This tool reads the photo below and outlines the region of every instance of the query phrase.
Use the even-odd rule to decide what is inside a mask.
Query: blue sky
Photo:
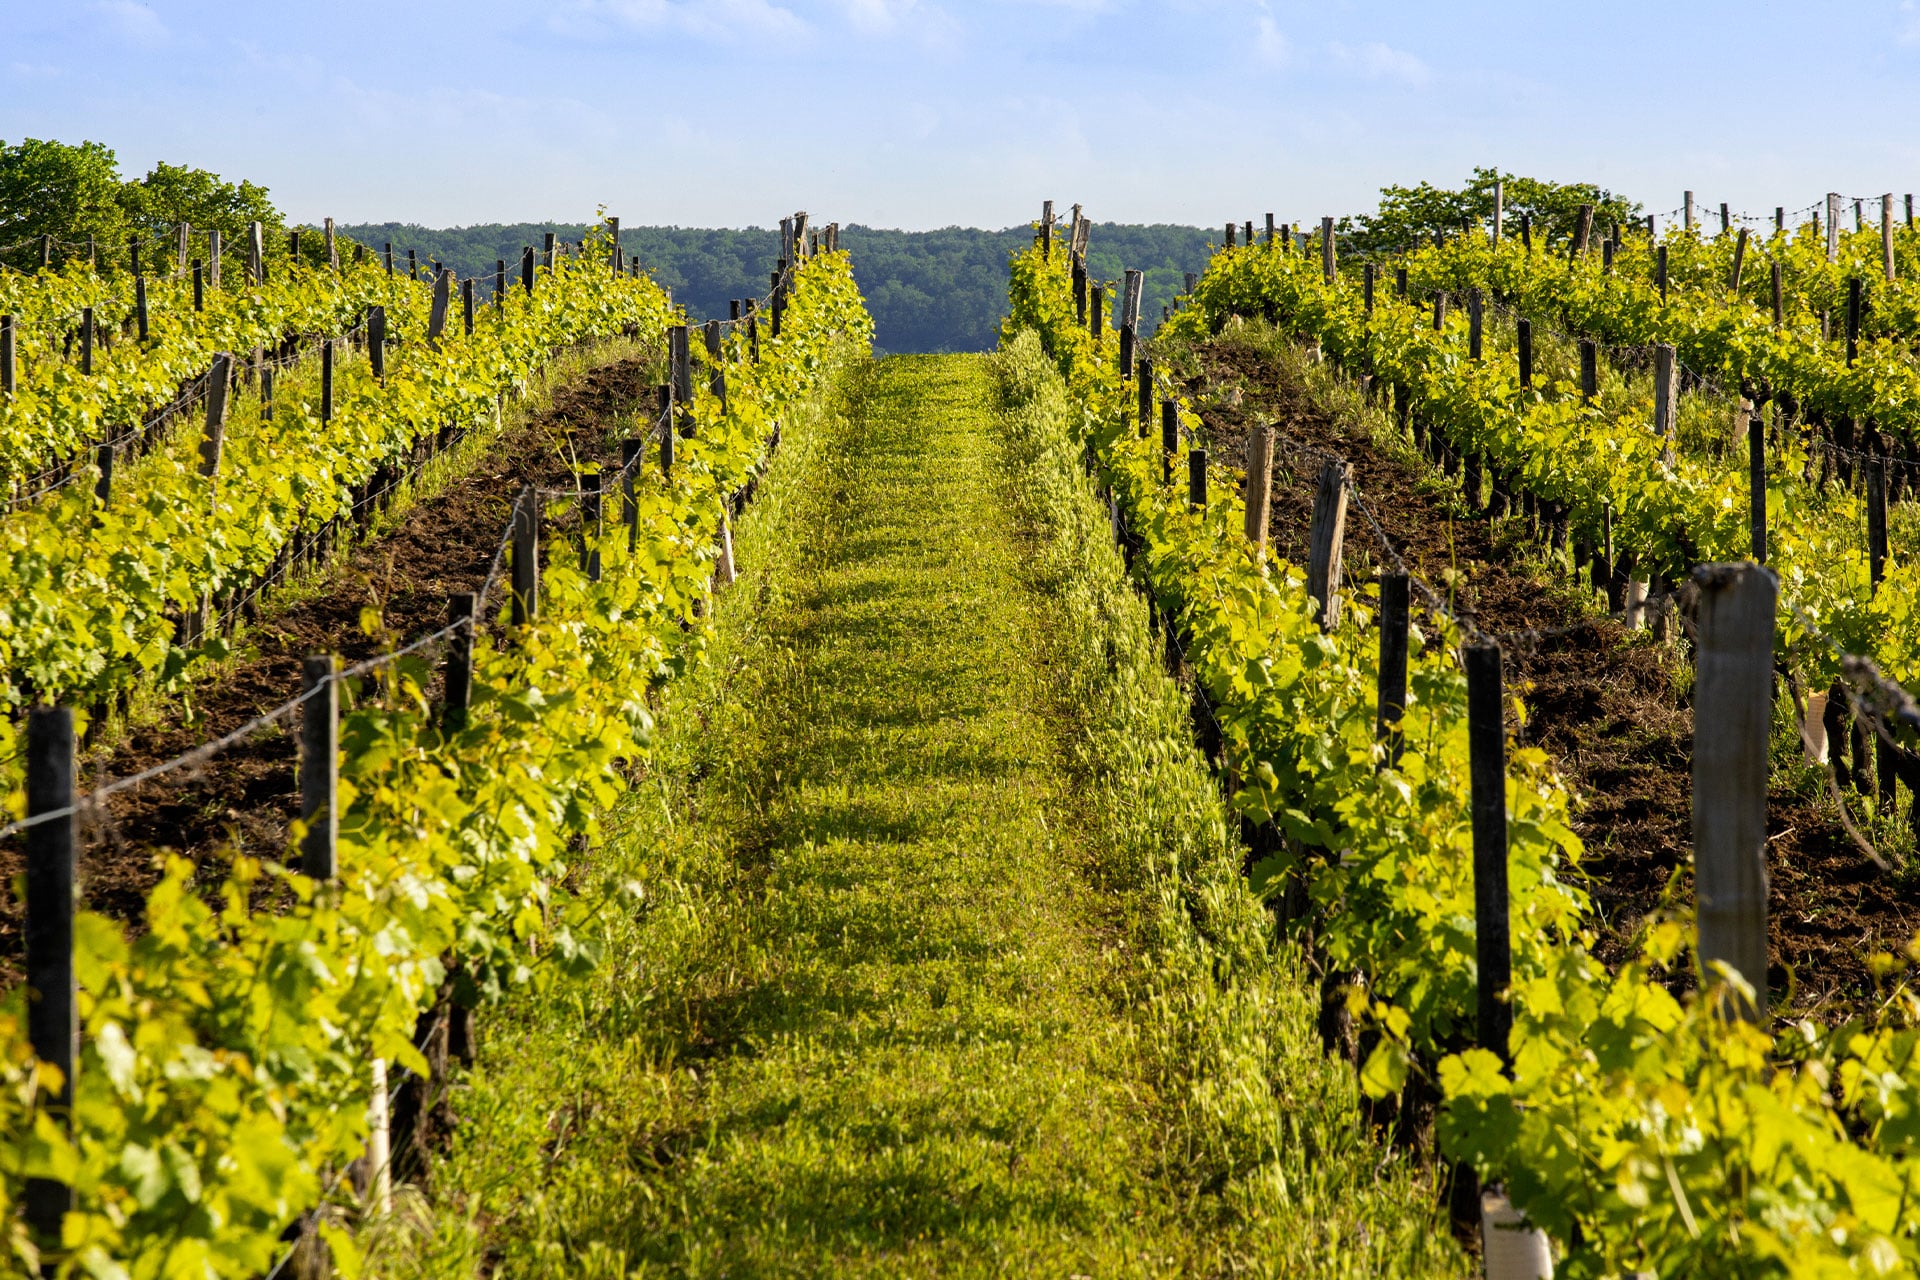
[[[824,219],[911,228],[1010,225],[1034,217],[1041,198],[1083,202],[1095,218],[1213,225],[1273,212],[1293,221],[1365,209],[1383,182],[1458,182],[1480,163],[1562,180],[1590,178],[1666,211],[1692,186],[1705,206],[1761,211],[1810,203],[1830,188],[1851,195],[1920,189],[1920,11],[1914,0],[1857,0],[1845,6],[1695,3],[1290,3],[1256,0],[561,0],[544,3],[203,3],[141,0],[0,0],[0,137],[92,138],[113,145],[130,175],[161,158],[261,181],[293,218],[454,222],[587,219],[599,203],[631,224],[765,225],[797,207]]]

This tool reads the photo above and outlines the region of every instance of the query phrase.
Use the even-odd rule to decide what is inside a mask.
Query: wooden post
[[[334,400],[334,344],[332,338],[324,339],[321,345],[321,422],[330,422],[333,416]]]
[[[1846,364],[1851,367],[1857,359],[1863,300],[1861,279],[1857,275],[1849,278],[1846,320]]]
[[[1594,205],[1584,203],[1579,206],[1578,219],[1571,255],[1573,259],[1584,258],[1588,251],[1593,224],[1594,212]]]
[[[1265,216],[1265,244],[1270,247],[1274,245],[1276,238],[1276,222],[1274,213],[1268,212]]]
[[[218,291],[221,287],[222,243],[220,233],[217,229],[209,229],[208,281],[209,288]]]
[[[1071,282],[1076,311],[1076,320],[1079,325],[1085,326],[1087,318],[1087,275],[1084,264],[1076,257],[1071,263]]]
[[[555,268],[556,262],[556,233],[548,231],[543,234],[542,257],[542,264],[550,274]]]
[[[1409,278],[1407,269],[1403,267],[1397,267],[1395,273],[1395,295],[1402,300],[1406,300],[1409,295]]]
[[[1841,197],[1838,192],[1829,192],[1826,201],[1826,249],[1828,262],[1835,262],[1838,258],[1838,246]]]
[[[337,273],[340,265],[335,229],[335,223],[333,218],[329,216],[323,219],[323,229],[325,252],[329,268]]]
[[[82,316],[80,328],[80,350],[79,371],[82,376],[91,376],[93,369],[93,355],[95,332],[94,310],[92,306],[82,307]]]
[[[670,381],[674,411],[669,430],[678,430],[686,418],[693,401],[693,391],[688,326],[681,324],[668,327],[668,338],[670,369]]]
[[[217,477],[220,469],[233,357],[227,351],[215,354],[208,377],[203,437],[200,450],[201,458],[200,475],[209,478]]]
[[[1135,343],[1135,332],[1133,326],[1123,324],[1119,332],[1119,348],[1118,359],[1120,376],[1124,379],[1133,378],[1135,357],[1134,351]]]
[[[1531,388],[1533,377],[1533,347],[1530,320],[1521,317],[1516,323],[1519,369],[1519,386],[1524,389]]]
[[[16,362],[16,320],[12,314],[0,315],[0,395],[11,397],[16,391],[17,385]]]
[[[1043,204],[1043,212],[1040,220],[1039,237],[1043,253],[1043,259],[1050,259],[1052,239],[1052,230],[1054,219],[1053,200],[1045,200]]]
[[[1896,278],[1896,269],[1894,253],[1893,218],[1894,213],[1893,196],[1891,192],[1883,194],[1881,201],[1881,215],[1880,222],[1884,279],[1891,284]]]
[[[1379,653],[1377,687],[1377,734],[1385,748],[1385,767],[1396,767],[1401,757],[1403,740],[1400,728],[1407,701],[1410,601],[1410,576],[1404,572],[1382,572],[1380,579]]]
[[[205,294],[204,268],[201,260],[196,258],[192,263],[192,274],[193,308],[196,313],[204,310]]]
[[[1478,361],[1483,357],[1483,294],[1481,288],[1475,286],[1468,291],[1469,327],[1469,355],[1471,360]]]
[[[1330,216],[1324,216],[1321,222],[1321,249],[1324,284],[1331,286],[1335,283],[1337,271],[1335,233],[1334,226],[1336,221]]]
[[[98,475],[95,488],[96,500],[102,509],[110,505],[115,461],[115,448],[110,440],[98,445],[96,449],[96,463]]]
[[[637,543],[638,506],[636,492],[637,475],[643,463],[645,437],[628,437],[621,442],[622,481],[622,507],[621,520],[628,532],[629,552],[633,550]]]
[[[1497,643],[1485,639],[1464,646],[1461,659],[1467,677],[1477,972],[1477,1036],[1480,1046],[1510,1063],[1509,1042],[1512,1016],[1506,993],[1511,983],[1503,671],[1502,653]]]
[[[191,231],[190,224],[181,221],[176,228],[176,279],[185,279],[189,269],[190,237]]]
[[[433,283],[427,333],[428,343],[437,349],[439,340],[444,334],[450,303],[452,271],[442,266],[436,270]]]
[[[1179,447],[1179,423],[1177,402],[1171,399],[1161,401],[1163,468],[1163,484],[1171,484],[1173,463]]]
[[[616,275],[620,273],[622,259],[620,235],[621,231],[621,219],[616,216],[609,216],[608,223],[610,240],[609,247],[609,261],[611,271]]]
[[[1339,589],[1343,552],[1344,529],[1348,500],[1349,467],[1343,462],[1329,461],[1320,474],[1314,505],[1310,534],[1308,585],[1310,593],[1319,604],[1319,620],[1322,630],[1330,632],[1337,628],[1339,620]]]
[[[1270,509],[1271,469],[1275,429],[1269,424],[1255,429],[1248,437],[1245,506],[1245,534],[1251,546],[1254,560],[1264,576],[1267,566],[1267,549]]]
[[[538,619],[540,570],[539,553],[540,496],[537,489],[530,485],[523,488],[515,504],[513,517],[511,567],[512,623],[516,627],[531,624]]]
[[[523,247],[521,263],[521,281],[524,292],[530,296],[535,292],[535,260],[533,247],[529,245]]]
[[[1447,306],[1447,294],[1443,291],[1436,291],[1433,298],[1432,321],[1432,327],[1435,332],[1444,332]]]
[[[1503,235],[1504,209],[1504,180],[1496,180],[1493,189],[1493,210],[1491,235],[1492,241],[1496,246],[1501,242]]]
[[[1741,284],[1745,254],[1749,238],[1749,230],[1744,226],[1739,230],[1734,251],[1730,287],[1730,291],[1737,297]]]
[[[1531,219],[1531,213],[1522,213],[1521,218],[1521,234],[1523,250],[1530,254],[1532,250]]]
[[[1207,473],[1208,453],[1205,448],[1195,448],[1190,450],[1188,455],[1189,471],[1189,503],[1191,508],[1204,511],[1208,498],[1208,477]]]
[[[1583,403],[1591,403],[1597,395],[1597,345],[1592,339],[1580,339],[1579,347],[1581,388]]]
[[[465,337],[470,337],[474,334],[475,316],[474,282],[471,277],[462,281],[463,332]]]
[[[504,259],[497,259],[493,296],[492,300],[496,310],[504,306],[504,298],[506,291],[506,265]]]
[[[1752,556],[1755,563],[1763,565],[1767,562],[1767,473],[1765,453],[1765,431],[1763,422],[1756,416],[1748,427],[1750,522]]]
[[[1676,363],[1676,349],[1671,343],[1655,345],[1653,432],[1671,445],[1675,437],[1677,413],[1678,383]]]
[[[80,1040],[74,960],[76,879],[75,823],[71,813],[30,826],[25,833],[25,978],[30,997],[25,1001],[30,1043],[34,1057],[59,1069],[61,1086],[46,1102],[58,1127],[69,1135]],[[39,707],[28,710],[26,729],[26,796],[28,817],[70,809],[74,802],[75,760],[72,710],[65,707]],[[59,1251],[63,1217],[75,1208],[73,1189],[66,1183],[32,1177],[23,1186],[26,1223],[44,1249]]]
[[[603,578],[599,541],[603,533],[603,524],[605,472],[596,468],[586,476],[581,498],[582,526],[582,557],[589,581],[598,582]]]
[[[1784,319],[1784,309],[1782,267],[1777,259],[1771,263],[1771,297],[1774,327],[1778,329],[1782,326]]]
[[[265,257],[263,224],[258,221],[251,221],[248,227],[248,273],[250,282],[256,285],[265,283]]]
[[[367,321],[368,331],[368,349],[371,372],[376,379],[385,379],[386,317],[384,306],[376,305],[369,308]]]
[[[1230,220],[1225,225],[1223,248],[1230,250],[1236,248],[1236,224]]]
[[[302,694],[309,695],[301,708],[299,773],[300,789],[300,819],[308,826],[301,842],[303,874],[318,881],[331,881],[337,876],[338,792],[338,658],[332,655],[311,655],[304,660]]]
[[[676,434],[673,422],[673,391],[671,382],[657,386],[657,419],[661,436],[660,462],[662,478],[670,478],[675,458]]]
[[[1099,344],[1103,336],[1103,327],[1105,312],[1105,293],[1104,286],[1096,283],[1091,286],[1091,312],[1090,317],[1091,337],[1095,344]]]
[[[1245,243],[1250,249],[1254,244],[1254,224],[1251,220],[1247,220],[1244,225],[1244,231]]]
[[[1731,228],[1729,203],[1723,201],[1719,203],[1720,234],[1725,235]]]
[[[445,698],[441,725],[443,734],[450,736],[463,731],[467,724],[471,700],[472,666],[476,601],[474,593],[456,593],[448,597],[447,617],[449,626],[454,628],[449,636],[445,673]]]
[[[1137,399],[1138,432],[1141,440],[1148,437],[1153,417],[1154,389],[1153,368],[1151,362],[1143,359],[1138,362]]]
[[[417,250],[410,247],[407,252],[409,280],[418,280],[418,265]]]
[[[1375,264],[1370,261],[1363,265],[1363,308],[1364,314],[1371,316],[1374,309],[1377,273]]]
[[[1886,467],[1883,453],[1875,444],[1869,444],[1866,472],[1867,492],[1867,516],[1870,568],[1870,586],[1875,596],[1884,577],[1888,548]]]
[[[1683,230],[1690,231],[1694,230],[1696,225],[1695,202],[1694,192],[1690,191],[1684,192],[1683,201]]]
[[[1668,295],[1669,267],[1669,245],[1662,243],[1656,247],[1656,285],[1659,290],[1663,302],[1667,300]]]
[[[1703,967],[1723,962],[1753,986],[1753,1003],[1726,999],[1722,1009],[1756,1020],[1764,1019],[1767,1007],[1767,912],[1766,825],[1777,583],[1772,573],[1758,566],[1717,564],[1698,567],[1692,576],[1698,587],[1692,806],[1699,956]]]
[[[136,328],[137,340],[143,344],[148,342],[150,334],[147,289],[144,277],[136,277],[134,283]]]

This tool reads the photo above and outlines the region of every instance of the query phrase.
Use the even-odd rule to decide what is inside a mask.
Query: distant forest
[[[998,231],[953,228],[924,232],[882,230],[855,225],[842,228],[842,244],[851,254],[856,277],[876,323],[876,347],[887,353],[977,351],[994,347],[1007,306],[1008,255],[1029,242],[1032,232],[1027,226]],[[620,242],[697,318],[727,315],[729,300],[765,294],[778,248],[778,231],[623,226]],[[1196,228],[1166,225],[1095,224],[1089,243],[1089,269],[1095,280],[1118,280],[1127,267],[1146,270],[1141,318],[1149,332],[1184,286],[1184,274],[1204,269],[1211,234]],[[589,228],[581,224],[493,224],[438,230],[407,223],[342,225],[339,231],[379,252],[390,242],[401,261],[410,248],[422,263],[438,261],[464,276],[489,275],[499,259],[515,264],[524,245],[539,245],[546,231],[577,242]]]

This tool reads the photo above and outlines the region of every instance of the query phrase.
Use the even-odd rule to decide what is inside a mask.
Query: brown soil
[[[1582,864],[1600,926],[1598,953],[1610,962],[1623,958],[1638,923],[1672,887],[1679,902],[1690,901],[1692,709],[1677,683],[1683,652],[1599,617],[1605,599],[1563,579],[1548,580],[1523,562],[1527,533],[1523,520],[1464,518],[1458,492],[1435,484],[1436,470],[1415,454],[1379,448],[1362,421],[1332,418],[1298,379],[1263,354],[1226,336],[1175,357],[1192,386],[1242,388],[1241,396],[1201,401],[1210,447],[1243,466],[1246,435],[1256,421],[1277,425],[1270,534],[1279,552],[1304,564],[1315,484],[1327,452],[1347,458],[1365,503],[1409,568],[1437,586],[1456,568],[1455,605],[1488,632],[1573,629],[1506,646],[1508,687],[1523,694],[1529,717],[1520,740],[1547,750],[1577,797],[1575,827],[1587,849]],[[1874,951],[1899,950],[1920,926],[1920,916],[1893,877],[1874,866],[1848,839],[1829,802],[1807,799],[1778,770],[1769,804],[1771,986],[1778,1000],[1792,982],[1794,1011],[1844,1007],[1872,990],[1865,963]],[[1346,572],[1358,586],[1386,559],[1365,511],[1349,511]]]
[[[510,426],[472,467],[405,512],[395,527],[339,557],[321,580],[308,584],[239,637],[239,651],[183,701],[191,714],[132,729],[113,749],[92,752],[82,761],[84,787],[131,775],[232,731],[298,694],[304,657],[332,651],[350,665],[443,627],[450,593],[478,590],[485,579],[519,488],[528,483],[557,488],[572,482],[574,461],[618,464],[618,417],[651,402],[650,361],[629,357],[596,368],[555,391],[549,404],[523,424]],[[180,854],[199,864],[203,888],[222,881],[227,851],[280,860],[286,856],[288,823],[297,815],[296,742],[288,727],[276,725],[238,744],[195,771],[172,774],[111,798],[107,813],[94,816],[83,829],[79,868],[84,906],[124,921],[137,922],[167,852]],[[22,905],[9,893],[0,902],[0,988],[20,980]],[[0,877],[12,877],[23,869],[23,845],[17,837],[0,843]],[[379,610],[381,636],[368,636],[360,624],[363,609]]]

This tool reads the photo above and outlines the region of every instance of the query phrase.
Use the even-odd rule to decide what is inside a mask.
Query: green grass
[[[1166,681],[1062,432],[1065,405],[1028,362],[959,357],[894,358],[849,375],[846,403],[787,425],[787,447],[740,532],[741,581],[721,598],[707,656],[667,707],[658,763],[595,861],[607,882],[637,882],[642,905],[605,923],[607,959],[588,980],[553,980],[486,1021],[480,1064],[454,1103],[463,1125],[405,1226],[373,1232],[377,1270],[394,1275],[885,1275],[1458,1274],[1465,1271],[1415,1174],[1359,1132],[1350,1071],[1319,1056],[1309,989],[1244,886],[1216,791],[1188,740],[1179,693]]]

